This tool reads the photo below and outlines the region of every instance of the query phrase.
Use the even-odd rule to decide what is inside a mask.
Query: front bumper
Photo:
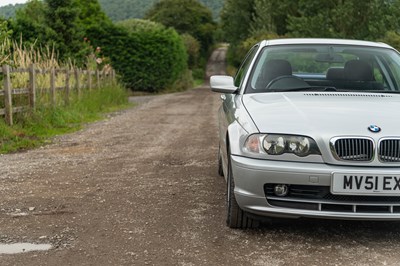
[[[306,163],[263,160],[254,159],[231,155],[232,171],[235,183],[235,196],[239,205],[243,210],[256,215],[273,217],[292,218],[298,218],[303,217],[337,219],[360,220],[400,220],[400,196],[387,198],[383,197],[353,197],[345,200],[337,199],[289,197],[279,197],[266,193],[265,188],[267,184],[283,184],[292,185],[330,188],[331,184],[332,172],[358,171],[362,172],[375,170],[381,174],[400,173],[399,168],[377,168],[338,166],[316,163]]]

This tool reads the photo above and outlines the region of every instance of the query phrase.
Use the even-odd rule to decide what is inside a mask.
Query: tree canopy
[[[154,4],[161,0],[120,0],[116,1],[104,0],[99,0],[100,5],[109,18],[113,21],[120,21],[132,18],[143,18],[145,14]],[[212,10],[214,20],[218,20],[220,12],[222,8],[224,0],[198,0]],[[11,5],[0,7],[0,17],[6,18],[6,19],[15,17],[16,10],[26,5],[22,4]]]
[[[382,40],[397,43],[396,39],[400,37],[397,33],[400,29],[400,0],[345,0],[282,0],[278,1],[272,0],[251,0],[247,1],[235,0],[226,0],[221,15],[221,24],[226,40],[231,43],[231,53],[236,54],[241,45],[248,47],[250,41],[258,41],[256,37],[268,36],[283,37],[304,37],[337,38],[357,39],[377,41]]]
[[[201,44],[202,51],[206,52],[213,43],[213,33],[215,28],[215,24],[213,21],[211,11],[205,6],[196,0],[162,0],[157,3],[150,9],[146,15],[147,19],[158,22],[168,27],[172,27],[181,34],[187,33],[196,38]]]

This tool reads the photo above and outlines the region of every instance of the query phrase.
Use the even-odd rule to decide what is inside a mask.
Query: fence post
[[[68,69],[66,69],[65,86],[65,104],[68,105],[69,105],[70,89],[70,70]]]
[[[91,90],[92,88],[92,71],[88,69],[87,71],[88,83],[88,89]]]
[[[111,74],[112,72],[112,82],[114,86],[116,83],[116,73],[114,69],[113,68]]]
[[[96,83],[98,90],[100,87],[100,72],[97,68],[96,70]]]
[[[80,72],[78,68],[76,68],[74,73],[75,77],[75,88],[78,94],[78,97],[80,97],[80,79],[79,81],[80,76]]]
[[[10,76],[10,68],[7,64],[3,66],[4,84],[4,89],[5,109],[5,119],[7,124],[11,126],[12,124],[13,126],[13,121],[12,102],[12,88]]]
[[[50,87],[51,99],[51,103],[53,107],[56,106],[56,93],[55,70],[54,68],[51,68],[50,73]]]
[[[35,64],[31,64],[29,70],[29,100],[30,106],[32,110],[35,110],[36,106],[36,75]]]

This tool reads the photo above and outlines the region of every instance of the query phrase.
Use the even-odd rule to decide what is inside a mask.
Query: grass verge
[[[50,107],[38,106],[34,112],[15,115],[14,126],[8,126],[1,117],[0,120],[0,152],[1,154],[19,151],[34,148],[49,142],[49,138],[54,136],[79,130],[83,124],[101,119],[107,113],[123,109],[131,106],[128,102],[128,95],[126,90],[120,86],[109,86],[97,90],[85,91],[79,99],[75,96],[73,96],[69,105],[65,106]]]

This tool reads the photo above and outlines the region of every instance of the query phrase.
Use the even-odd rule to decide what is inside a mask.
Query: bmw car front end
[[[360,41],[323,39],[287,39],[260,42],[250,50],[234,78],[225,76],[212,76],[211,81],[212,91],[223,93],[219,117],[219,167],[227,182],[227,224],[233,228],[246,228],[254,226],[260,217],[280,217],[295,218],[304,217],[341,219],[400,220],[400,56],[396,50],[385,44]]]

